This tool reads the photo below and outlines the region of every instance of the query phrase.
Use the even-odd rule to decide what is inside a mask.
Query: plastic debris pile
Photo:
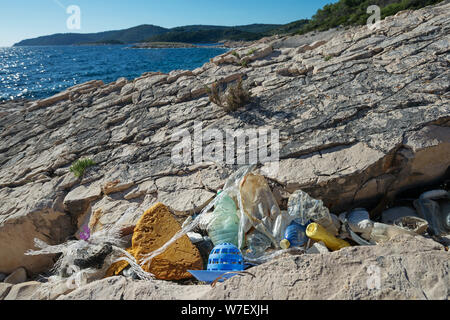
[[[372,221],[367,209],[357,208],[337,215],[330,212],[321,200],[314,199],[300,189],[290,195],[286,210],[281,210],[265,178],[254,172],[255,166],[244,166],[231,175],[220,192],[199,214],[189,217],[181,227],[171,215],[169,209],[160,202],[145,212],[134,229],[131,245],[122,239],[119,229],[111,227],[90,234],[90,230],[84,227],[79,235],[81,240],[70,241],[62,245],[50,246],[37,239],[35,244],[40,250],[27,252],[32,255],[62,253],[53,270],[54,274],[48,281],[59,281],[74,277],[88,282],[108,276],[123,275],[145,280],[157,279],[176,280],[191,278],[193,274],[198,280],[209,283],[223,276],[222,281],[231,277],[246,268],[266,262],[285,253],[308,254],[330,252],[356,245],[375,245],[402,234],[430,236],[434,238],[450,234],[450,193],[444,190],[436,190],[425,193],[413,203],[414,207],[395,207],[384,211],[380,221]],[[169,229],[161,229],[160,221],[173,226]]]

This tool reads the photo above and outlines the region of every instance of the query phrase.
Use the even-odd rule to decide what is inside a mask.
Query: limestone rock
[[[431,126],[427,126],[418,131],[407,134],[404,142],[405,146],[410,147],[414,152],[414,158],[410,163],[410,167],[411,173],[409,177],[403,181],[400,185],[405,185],[412,186],[420,184],[432,183],[436,181],[445,174],[448,169],[448,163],[440,161],[443,159],[450,159],[450,128],[432,125]]]
[[[62,204],[63,195],[56,191],[56,181],[41,183],[32,183],[14,188],[0,188],[0,226],[0,240],[2,244],[0,248],[0,272],[8,274],[23,266],[32,276],[45,271],[52,267],[54,255],[28,256],[24,254],[28,250],[35,249],[34,239],[38,238],[50,244],[61,243],[74,232],[70,217],[64,211]]]
[[[64,199],[64,203],[65,209],[75,215],[83,214],[88,208],[91,202],[97,199],[99,199],[102,193],[101,187],[96,183],[85,186],[83,185],[76,188],[67,194],[67,195]]]
[[[170,72],[168,77],[167,80],[168,83],[172,83],[178,80],[179,78],[187,76],[194,76],[193,72],[188,70],[177,70]]]
[[[234,277],[218,285],[201,298],[209,300],[264,300],[268,299],[283,300],[329,300],[404,300],[419,299],[448,300],[450,295],[450,278],[448,273],[449,263],[448,254],[442,246],[431,240],[420,237],[402,236],[378,246],[360,246],[345,248],[333,253],[315,254],[306,254],[298,256],[286,256],[253,268],[249,270],[255,277],[248,276]],[[241,290],[241,288],[255,288],[259,290]]]
[[[130,205],[127,201],[121,200],[116,200],[110,197],[103,197],[102,199],[94,203],[93,204],[90,210],[91,212],[88,213],[86,219],[92,232],[95,232],[101,230],[105,227],[110,227],[114,225],[118,227],[128,227],[134,225],[136,223],[134,214],[126,218],[125,214],[128,210],[133,211],[137,211],[138,208],[136,204]]]
[[[4,283],[13,284],[13,285],[21,283],[26,282],[27,278],[27,273],[25,269],[26,268],[19,268],[9,275],[4,281]]]
[[[10,290],[13,285],[12,284],[0,283],[0,300],[3,300],[8,294]]]
[[[28,109],[28,111],[33,111],[39,108],[46,107],[61,101],[68,100],[70,95],[69,91],[66,91],[59,93],[49,98],[41,100],[32,104]]]
[[[176,234],[181,228],[180,226],[172,216],[167,207],[161,203],[157,203],[153,207],[146,211],[138,222],[135,228],[132,240],[132,249],[136,258],[140,261],[148,254],[160,248]],[[144,270],[153,274],[159,279],[166,280],[179,280],[193,277],[186,270],[202,270],[203,264],[199,251],[190,241],[186,234],[171,245],[164,252],[152,259],[151,263],[143,266]]]
[[[208,285],[180,285],[164,281],[138,281],[123,277],[118,276],[97,281],[82,287],[65,296],[61,296],[56,300],[197,300],[212,288]]]
[[[32,300],[33,296],[40,286],[42,286],[42,283],[34,281],[30,281],[32,282],[26,282],[12,286],[9,292],[5,298],[3,299],[6,300]]]
[[[68,285],[66,281],[59,281],[61,282],[54,283],[46,282],[48,283],[43,283],[39,286],[36,286],[36,288],[29,299],[33,300],[55,300],[59,297],[70,293],[77,288]]]

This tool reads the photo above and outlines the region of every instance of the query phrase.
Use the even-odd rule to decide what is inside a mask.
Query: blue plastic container
[[[212,271],[240,271],[244,270],[244,264],[242,255],[239,249],[234,245],[230,243],[225,243],[216,246],[211,252],[208,261],[208,265],[207,270]]]
[[[292,247],[300,247],[305,245],[308,239],[306,235],[306,226],[304,226],[295,221],[293,221],[286,229],[284,237],[284,239],[280,242],[280,246],[284,249],[286,249]]]
[[[224,278],[220,279],[219,282],[222,282],[236,274],[226,274],[226,273],[235,271],[238,272],[244,270],[244,263],[242,255],[239,249],[235,245],[228,243],[224,243],[214,247],[209,256],[207,270],[187,270],[200,281],[210,283],[220,277],[224,275]]]

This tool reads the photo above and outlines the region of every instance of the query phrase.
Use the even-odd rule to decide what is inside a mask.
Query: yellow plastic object
[[[336,251],[341,249],[345,247],[349,247],[350,245],[349,243],[341,239],[336,238],[320,225],[316,223],[312,223],[308,225],[306,231],[306,235],[310,238],[316,241],[323,241],[327,247],[331,250]]]
[[[281,239],[280,246],[283,249],[288,249],[290,247],[290,243],[289,240],[285,239],[283,239],[282,241]]]
[[[124,269],[128,267],[129,263],[126,261],[122,260],[112,264],[108,269],[105,274],[105,278],[119,275]],[[126,251],[132,255],[134,255],[133,252],[132,248],[128,248]]]

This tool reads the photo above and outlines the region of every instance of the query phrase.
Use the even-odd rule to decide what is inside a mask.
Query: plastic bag
[[[418,233],[401,228],[397,226],[389,225],[375,222],[373,226],[372,232],[370,238],[370,240],[378,244],[387,241],[400,234],[408,234],[414,236],[418,235],[416,234]]]
[[[321,200],[314,199],[308,194],[301,190],[297,190],[290,196],[288,203],[288,213],[291,219],[287,225],[289,225],[292,220],[296,219],[303,225],[307,225],[311,221],[318,223],[330,233],[334,236],[338,234],[340,227],[339,219],[337,217],[333,218],[327,207],[324,206]]]
[[[213,212],[210,220],[207,226],[207,231],[210,238],[214,245],[217,245],[225,243],[230,243],[236,246],[238,245],[239,221],[236,205],[232,198],[225,194],[217,204]]]
[[[270,239],[275,248],[278,248],[283,235],[280,233],[285,231],[274,228],[277,218],[281,215],[281,211],[264,177],[258,174],[248,173],[242,180],[240,184],[240,204],[243,214],[248,220],[249,224],[243,226],[245,231],[249,229],[250,225],[258,231]]]
[[[444,236],[450,234],[450,196],[449,192],[442,190],[435,190],[424,193],[420,197],[420,198],[414,201],[414,205],[421,218],[423,218],[428,221],[429,227],[434,234],[438,236]]]
[[[239,184],[243,177],[254,169],[257,165],[251,165],[249,166],[244,166],[240,168],[230,176],[226,182],[222,192],[216,196],[214,200],[204,207],[200,213],[189,223],[183,225],[182,229],[177,232],[173,237],[160,248],[144,256],[141,261],[141,265],[144,265],[148,263],[155,257],[164,251],[173,243],[188,232],[190,232],[199,227],[201,222],[203,226],[207,226],[213,217],[211,210],[216,204],[220,202],[225,195],[227,195],[239,201]],[[240,246],[245,242],[244,240],[245,234],[242,226],[247,223],[245,217],[243,219],[241,210],[238,240]]]
[[[160,248],[146,255],[141,261],[141,265],[147,264],[155,257],[166,250],[170,245],[186,233],[198,228],[206,231],[214,218],[212,208],[222,201],[223,196],[228,196],[234,200],[237,205],[239,218],[238,248],[242,250],[244,260],[249,263],[260,264],[286,252],[305,252],[298,248],[292,248],[285,250],[278,250],[274,252],[268,249],[272,247],[278,249],[287,227],[295,218],[301,217],[300,212],[318,219],[327,225],[330,230],[335,234],[339,228],[339,223],[337,217],[333,218],[321,201],[312,199],[306,194],[298,193],[308,200],[305,210],[298,210],[293,206],[292,215],[285,211],[280,210],[268,184],[263,176],[252,173],[256,165],[242,166],[228,178],[221,193],[216,196],[195,218],[186,222],[181,229],[172,238]],[[306,204],[298,204],[303,208]]]
[[[360,233],[363,238],[369,240],[373,227],[373,223],[370,218],[368,211],[362,208],[358,208],[348,213],[346,218],[349,226],[352,231],[356,233]]]
[[[123,247],[125,243],[121,238],[121,230],[120,225],[105,228],[90,235],[88,239],[84,240],[72,240],[62,244],[56,245],[49,245],[41,240],[35,238],[35,246],[40,250],[29,250],[24,254],[29,255],[61,254],[58,260],[52,268],[53,275],[47,281],[56,283],[62,281],[70,282],[73,286],[78,287],[99,279],[103,278],[110,265],[118,261],[125,260],[129,262],[133,271],[143,280],[149,280],[154,278],[152,274],[145,272],[136,262],[133,256],[126,252]],[[124,217],[129,213],[126,211]]]

